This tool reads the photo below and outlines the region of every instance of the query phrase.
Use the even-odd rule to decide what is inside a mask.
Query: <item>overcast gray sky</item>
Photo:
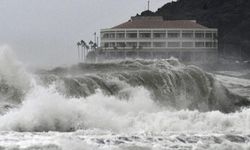
[[[75,44],[78,40],[82,39],[88,41],[93,38],[93,32],[99,32],[101,28],[108,28],[119,24],[128,20],[132,16],[143,11],[147,8],[147,0],[0,0],[0,45],[6,44],[10,46],[22,62],[32,65],[54,65],[71,64],[77,62],[77,52]],[[151,10],[155,11],[166,3],[173,0],[151,0]]]

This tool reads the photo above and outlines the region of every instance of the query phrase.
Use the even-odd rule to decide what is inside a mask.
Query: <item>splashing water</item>
[[[243,97],[233,94],[211,75],[194,66],[186,66],[173,59],[165,60],[147,61],[143,60],[125,61],[113,63],[93,64],[81,64],[66,68],[57,68],[53,70],[42,70],[34,75],[27,73],[20,64],[5,47],[0,47],[0,55],[0,95],[2,103],[15,104],[7,109],[1,108],[0,125],[0,149],[40,149],[50,150],[71,149],[75,150],[86,149],[157,149],[247,149],[250,145],[250,111],[248,107],[248,100]],[[20,95],[12,96],[19,92]]]

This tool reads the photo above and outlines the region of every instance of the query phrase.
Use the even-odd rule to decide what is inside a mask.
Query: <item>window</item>
[[[187,48],[193,47],[193,42],[182,42],[182,47]]]
[[[182,38],[193,38],[193,32],[186,32],[186,31],[182,33]]]
[[[168,42],[168,47],[175,48],[176,47],[180,47],[180,43],[178,42]]]
[[[103,33],[102,36],[102,38],[109,38],[109,34],[107,33]]]
[[[102,33],[102,38],[107,38],[105,39],[111,38],[115,38],[115,33]]]
[[[160,48],[165,48],[166,47],[166,43],[164,42],[154,42],[153,45],[153,47]]]
[[[195,35],[196,38],[204,38],[204,33],[202,32],[196,32]]]
[[[141,38],[151,38],[151,33],[140,33],[139,36]]]
[[[213,42],[206,42],[206,47],[208,48],[212,48],[213,46]]]
[[[176,38],[180,37],[180,33],[175,32],[171,32],[169,33],[168,34],[168,38]]]
[[[149,42],[140,42],[139,45],[139,47],[151,47],[151,43]]]
[[[104,47],[106,48],[109,47],[109,43],[104,43]]]
[[[125,33],[117,33],[117,38],[125,38]]]
[[[112,43],[109,43],[109,47],[115,47],[115,43],[114,42],[110,42]]]
[[[107,42],[109,43],[104,43],[104,47],[106,48],[115,47],[115,42]]]
[[[153,33],[153,37],[156,38],[166,38],[166,33]]]
[[[126,47],[126,43],[122,42],[118,42],[117,45],[117,47],[124,47],[122,48]]]
[[[132,48],[130,47],[135,48],[137,47],[137,43],[135,42],[129,42],[126,44],[128,45],[126,46]]]
[[[137,38],[137,33],[127,33],[127,38]]]
[[[196,42],[195,44],[195,48],[196,47],[200,48],[205,46],[204,43],[205,42]]]
[[[207,33],[206,32],[205,37],[211,39],[212,37],[212,33]]]

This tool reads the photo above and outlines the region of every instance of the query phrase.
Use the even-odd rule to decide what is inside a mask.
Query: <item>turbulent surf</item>
[[[175,149],[248,149],[250,144],[249,108],[250,102],[246,95],[242,95],[232,90],[223,81],[229,77],[218,76],[204,71],[198,67],[194,66],[181,64],[178,60],[172,58],[164,60],[130,60],[102,63],[82,63],[68,67],[60,67],[48,70],[41,69],[29,74],[15,58],[8,47],[0,47],[0,149],[67,149]],[[237,87],[247,89],[250,85]]]

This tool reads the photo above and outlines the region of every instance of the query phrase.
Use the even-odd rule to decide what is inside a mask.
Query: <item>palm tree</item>
[[[88,52],[90,47],[88,47],[90,46],[86,44],[87,54]]]
[[[92,41],[89,42],[89,43],[91,50],[92,50],[94,42]]]
[[[96,42],[95,44],[94,42],[92,46],[94,50],[96,50],[97,46]]]
[[[81,59],[82,61],[85,56],[85,52],[86,42],[82,40],[81,39],[81,43],[82,51]]]
[[[78,54],[78,58],[80,61],[80,50],[81,42],[77,42]]]
[[[89,48],[90,48],[88,44],[85,45],[86,51],[85,59],[87,60],[88,52],[89,52]]]

